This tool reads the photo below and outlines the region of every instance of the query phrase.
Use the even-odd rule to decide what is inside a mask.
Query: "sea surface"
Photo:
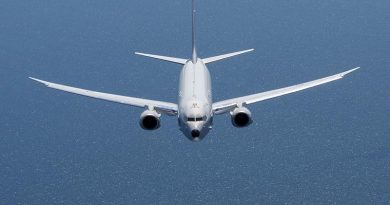
[[[0,0],[0,205],[84,204],[360,204],[390,204],[390,0],[367,1],[363,0],[349,1],[335,0],[317,1],[307,0],[285,1],[263,0],[197,0],[197,43],[200,57],[207,57],[255,47],[255,52],[209,65],[213,83],[213,96],[215,101],[256,93],[313,80],[360,66],[360,70],[339,81],[308,90],[248,106],[252,112],[254,124],[246,129],[233,128],[229,115],[215,116],[213,131],[200,143],[192,143],[179,131],[175,117],[162,116],[162,127],[154,133],[142,130],[138,123],[142,109],[86,98],[48,89],[28,79],[31,76],[50,81],[99,91],[171,102],[176,103],[180,66],[136,56],[135,51],[185,58],[191,57],[191,2],[180,0],[163,1],[147,0],[70,0],[64,1],[42,0]]]

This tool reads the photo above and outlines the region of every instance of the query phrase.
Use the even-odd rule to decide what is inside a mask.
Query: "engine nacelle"
[[[154,110],[146,110],[141,114],[139,123],[142,128],[146,130],[155,130],[159,128],[160,128],[160,120],[161,114],[160,114]]]
[[[250,111],[247,108],[243,107],[239,107],[241,108],[237,108],[231,112],[231,119],[233,126],[240,128],[246,127],[252,124],[252,115]]]

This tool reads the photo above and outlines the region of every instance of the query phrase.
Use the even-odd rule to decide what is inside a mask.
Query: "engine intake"
[[[240,128],[246,127],[252,124],[252,115],[250,111],[247,108],[243,107],[239,107],[241,108],[237,108],[231,112],[231,119],[233,126]]]
[[[155,130],[159,128],[160,128],[160,120],[161,114],[160,114],[154,110],[146,110],[141,114],[140,121],[139,123],[142,128],[146,130]]]

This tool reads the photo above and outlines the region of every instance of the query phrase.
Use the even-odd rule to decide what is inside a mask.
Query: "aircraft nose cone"
[[[199,137],[200,135],[200,131],[195,129],[196,130],[192,130],[191,133],[192,137],[195,139]]]

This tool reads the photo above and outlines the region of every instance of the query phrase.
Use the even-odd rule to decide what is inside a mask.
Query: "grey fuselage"
[[[178,121],[180,129],[186,137],[193,141],[199,141],[205,137],[212,128],[213,115],[212,110],[212,101],[211,80],[209,71],[201,59],[198,58],[195,64],[190,60],[183,67],[180,75],[178,107]]]

